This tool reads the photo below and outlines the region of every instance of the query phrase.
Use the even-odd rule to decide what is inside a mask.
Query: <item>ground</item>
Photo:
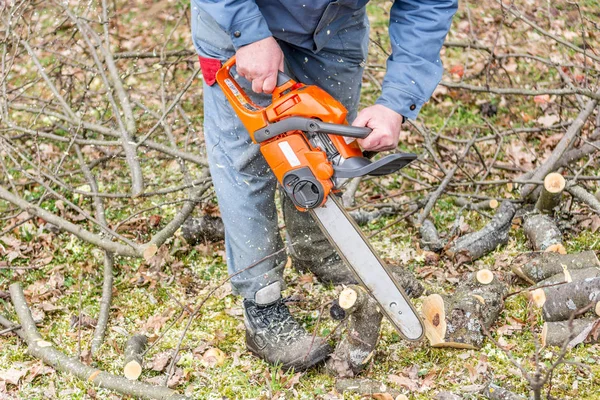
[[[118,375],[122,372],[123,346],[132,333],[145,332],[155,344],[145,357],[147,365],[140,379],[163,385],[170,355],[185,331],[181,351],[169,386],[192,397],[202,399],[241,398],[271,399],[360,398],[356,395],[335,393],[335,379],[321,367],[305,373],[284,372],[250,355],[245,348],[240,297],[233,296],[226,283],[207,302],[186,332],[188,316],[181,306],[194,308],[227,276],[222,243],[187,245],[178,231],[165,245],[166,252],[147,263],[140,259],[118,257],[114,273],[114,299],[107,336],[100,353],[92,362],[88,351],[102,288],[102,251],[68,234],[51,231],[32,220],[0,236],[0,260],[13,267],[0,269],[0,314],[16,319],[6,293],[11,282],[21,281],[42,336],[64,352]],[[450,391],[475,400],[482,385],[492,381],[523,395],[528,393],[527,382],[509,360],[506,350],[527,369],[533,369],[536,341],[543,323],[540,312],[532,307],[525,293],[510,297],[491,334],[504,350],[488,339],[481,350],[433,349],[426,342],[408,343],[385,320],[376,355],[363,375],[383,382],[413,399],[431,399],[438,391]],[[564,104],[560,98],[475,94],[440,87],[419,118],[432,131],[461,140],[475,134],[489,134],[489,122],[499,130],[515,127],[552,126],[558,119],[567,120],[577,114],[572,99]],[[511,291],[522,290],[526,286],[510,274],[510,263],[517,255],[530,250],[520,227],[512,227],[508,244],[476,262],[459,266],[445,258],[431,262],[418,247],[418,232],[398,216],[386,216],[363,228],[383,258],[413,271],[425,285],[428,293],[450,293],[464,272],[487,267],[509,282]],[[118,398],[122,397],[46,367],[27,354],[25,344],[12,334],[0,335],[0,399],[63,399]],[[465,42],[474,38],[486,46],[505,46],[504,53],[521,51],[562,60],[579,60],[576,53],[563,49],[525,25],[506,16],[495,1],[488,0],[479,4],[462,2],[447,41]],[[168,50],[193,49],[186,23],[163,16],[169,8],[185,13],[186,4],[162,0],[146,9],[142,1],[118,5],[123,49],[135,49],[150,20],[154,42],[172,33]],[[587,343],[568,352],[567,363],[555,369],[551,393],[557,399],[600,399],[600,345]],[[517,4],[557,33],[579,44],[581,26],[589,28],[588,40],[598,45],[597,0],[579,1],[579,10],[569,1],[550,5],[532,0]],[[298,300],[290,308],[308,330],[318,329],[319,335],[328,336],[337,325],[325,312],[317,326],[321,305],[335,298],[341,288],[325,287],[309,275],[300,275],[288,267],[286,294]],[[404,172],[419,181],[415,183],[399,177],[365,181],[357,195],[358,204],[381,203],[386,195],[396,195],[398,202],[407,201],[441,177],[440,171],[427,172],[432,160]],[[378,93],[389,42],[385,33],[390,2],[380,0],[369,3],[372,42],[361,106],[372,104]],[[509,56],[491,73],[493,86],[535,87],[535,82],[559,80],[554,69]],[[548,156],[558,139],[547,132],[512,139],[497,159],[526,171]],[[576,204],[562,216],[567,251],[600,250],[597,216]],[[447,71],[444,78],[458,83],[463,76],[478,75],[477,83],[485,79],[486,55],[463,47],[445,47],[441,56]],[[440,198],[431,215],[439,231],[448,232],[455,224],[462,233],[481,228],[487,221],[487,216],[457,207],[448,193]],[[175,203],[141,214],[121,231],[136,240],[144,241],[168,221],[179,207]],[[197,90],[183,103],[199,134],[191,145],[202,147],[200,86]],[[169,162],[150,159],[144,163],[145,173],[157,182],[172,182]],[[151,199],[133,201],[107,210],[109,219],[118,221],[130,214],[128,205],[142,209],[156,204]],[[407,125],[400,148],[423,154],[423,140]],[[485,196],[519,199],[517,188],[509,184],[484,188]],[[539,362],[550,366],[559,349],[541,349]],[[127,77],[127,86],[147,85],[145,74]],[[480,112],[482,103],[497,105],[497,113],[486,118]],[[224,354],[224,361],[207,358],[206,350],[218,347]],[[510,169],[493,171],[489,179],[512,177]],[[8,203],[0,201],[0,214],[8,216],[15,214]],[[598,177],[598,169],[590,162],[583,174]],[[490,159],[496,147],[482,144],[481,151]],[[172,81],[184,82],[191,72],[183,69]],[[213,198],[207,200],[204,209],[217,214]],[[448,153],[461,150],[456,143],[447,142]],[[0,231],[8,227],[12,219],[0,219]],[[64,213],[59,202],[50,205],[53,212]],[[107,168],[103,174],[119,176],[120,170]],[[576,81],[583,72],[574,67],[570,72]],[[77,203],[89,206],[91,200],[72,197]],[[597,82],[597,72],[592,68],[588,78]],[[89,317],[81,326],[77,325],[78,315]],[[460,192],[460,186],[452,186],[449,191]],[[553,7],[546,21],[546,7]],[[334,343],[341,329],[330,337]],[[34,189],[26,195],[37,198]],[[599,188],[592,179],[590,187]]]

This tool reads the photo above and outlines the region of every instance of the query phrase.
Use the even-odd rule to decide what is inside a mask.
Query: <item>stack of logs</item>
[[[512,267],[513,272],[529,283],[534,285],[531,292],[531,297],[534,304],[542,309],[543,317],[545,321],[542,331],[542,344],[550,346],[562,346],[567,342],[572,346],[584,341],[598,321],[600,314],[600,263],[594,251],[585,251],[580,253],[570,254],[561,254],[553,252],[534,253],[521,256],[522,261]],[[578,311],[588,307],[588,312],[578,315]],[[574,317],[581,317],[576,319],[570,321]]]
[[[563,176],[557,173],[551,173],[546,176],[533,212],[525,216],[523,226],[524,231],[533,249],[539,253],[524,255],[525,259],[518,265],[512,267],[514,273],[534,286],[531,295],[533,303],[542,309],[545,322],[542,332],[542,345],[561,346],[568,343],[571,347],[584,341],[596,324],[600,315],[600,264],[593,250],[576,254],[566,254],[562,233],[559,229],[553,216],[560,206],[562,194],[566,187],[566,182]],[[580,312],[587,308],[589,312]]]

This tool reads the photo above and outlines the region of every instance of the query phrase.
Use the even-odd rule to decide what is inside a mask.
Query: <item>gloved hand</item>
[[[284,66],[283,62],[284,58],[283,52],[276,41],[273,37],[269,37],[241,47],[236,51],[236,64],[237,72],[247,80],[252,82],[252,90],[257,93],[272,93],[276,85],[278,71],[283,71]]]

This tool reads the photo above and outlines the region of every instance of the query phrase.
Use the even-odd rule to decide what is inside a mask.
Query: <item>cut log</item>
[[[143,354],[147,345],[148,340],[147,336],[140,334],[136,334],[129,339],[126,343],[124,353],[125,357],[124,362],[124,376],[130,380],[137,380],[142,373],[143,359]]]
[[[218,242],[224,240],[225,232],[224,224],[221,218],[208,215],[204,215],[199,218],[188,218],[184,223],[182,227],[182,235],[188,244],[193,245],[204,242]]]
[[[371,379],[363,379],[343,378],[336,380],[335,388],[339,393],[350,392],[355,393],[361,396],[372,396],[381,393],[381,394],[385,393],[389,394],[391,398],[395,398],[401,393],[381,382]]]
[[[491,383],[484,388],[483,394],[487,399],[492,400],[526,400],[525,398],[499,386]]]
[[[600,261],[594,251],[585,251],[580,253],[570,254],[546,253],[530,253],[519,256],[522,260],[522,262],[512,265],[511,268],[513,272],[526,281],[533,284],[563,272],[566,270],[570,271],[594,267],[600,267]]]
[[[438,252],[442,250],[445,245],[439,236],[438,232],[433,222],[429,219],[425,219],[419,227],[419,232],[421,237],[420,244],[422,249],[429,250],[434,252]]]
[[[590,333],[600,321],[598,318],[584,318],[580,319],[575,319],[571,321],[565,321],[545,322],[542,329],[541,340],[543,346],[557,346],[561,347],[568,342],[568,347],[573,347],[585,341],[588,337]]]
[[[593,278],[582,281],[577,281],[555,286],[537,289],[531,292],[532,299],[537,306],[543,308],[543,316],[546,322],[561,321],[568,320],[572,314],[591,304],[600,311],[600,307],[596,307],[596,303],[600,300],[600,278]]]
[[[438,294],[433,294],[425,298],[422,305],[422,311],[426,335],[433,347],[448,347],[477,349],[482,346],[485,335],[484,329],[488,330],[498,317],[503,307],[503,298],[508,290],[507,285],[497,279],[490,271],[484,272],[478,273],[469,273],[463,279],[452,296],[442,296]],[[483,277],[483,282],[478,280],[478,276]],[[489,275],[494,278],[489,282]]]
[[[511,221],[516,212],[516,206],[512,203],[508,201],[503,201],[498,210],[491,221],[479,231],[468,234],[457,239],[447,252],[449,255],[460,263],[476,260],[494,250],[499,246],[508,243],[508,233],[511,227]]]
[[[558,228],[554,220],[545,214],[535,214],[531,214],[525,217],[525,221],[523,225],[523,229],[534,251],[541,251],[556,252],[562,254],[567,254],[563,244],[562,233]]]
[[[346,335],[338,344],[334,352],[328,361],[327,366],[330,371],[341,377],[354,377],[366,366],[373,356],[379,336],[382,314],[379,310],[377,302],[361,287],[357,285],[352,285],[343,290],[340,294],[338,301],[341,308],[349,315]]]
[[[388,267],[395,281],[402,287],[405,292],[409,297],[414,299],[420,297],[424,291],[424,287],[411,271],[399,265],[389,264]]]
[[[473,202],[469,199],[462,197],[454,197],[454,204],[460,207],[465,207],[471,210],[482,211],[495,210],[500,204],[497,199],[483,200],[477,202]]]
[[[540,212],[546,214],[554,214],[555,209],[559,206],[561,197],[566,185],[566,182],[563,176],[559,173],[553,172],[546,176],[538,199],[536,205],[536,209]]]
[[[558,284],[563,283],[567,283],[572,282],[581,281],[593,278],[600,277],[600,268],[596,267],[587,268],[578,270],[572,270],[566,269],[562,272],[551,277],[543,280],[539,282],[536,286],[549,286]]]

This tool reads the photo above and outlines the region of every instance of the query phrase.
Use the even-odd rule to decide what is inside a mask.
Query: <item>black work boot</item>
[[[323,361],[331,353],[332,349],[323,338],[315,337],[313,343],[313,336],[304,330],[300,324],[291,315],[283,299],[279,297],[266,304],[261,304],[259,300],[266,300],[258,293],[254,300],[244,299],[244,311],[246,330],[246,341],[249,351],[273,365],[280,364],[284,370],[293,369],[299,371],[307,369]]]

